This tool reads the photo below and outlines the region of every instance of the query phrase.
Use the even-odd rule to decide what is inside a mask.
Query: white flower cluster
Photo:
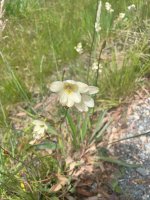
[[[45,122],[38,120],[34,120],[33,123],[34,127],[33,132],[33,138],[32,142],[31,140],[29,144],[33,145],[33,144],[37,143],[35,142],[41,139],[45,136],[45,133],[48,128]]]
[[[89,86],[86,84],[81,82],[77,82],[72,80],[67,80],[65,81],[56,81],[51,84],[50,89],[51,91],[56,93],[58,94],[59,102],[64,106],[71,107],[75,106],[80,112],[87,112],[88,110],[88,108],[90,108],[94,107],[94,101],[90,96],[90,95],[98,93],[99,89],[97,87],[93,86]]]
[[[99,67],[99,72],[99,73],[103,73],[102,72],[103,67],[101,63],[98,64],[98,61],[94,61],[96,62],[93,62],[92,66],[92,70],[95,71],[97,71]]]
[[[97,33],[101,31],[101,27],[99,23],[96,22],[95,25],[95,30]]]
[[[119,15],[118,19],[120,20],[124,19],[125,15],[125,13],[119,13]]]
[[[110,3],[108,2],[106,2],[105,5],[105,9],[110,13],[114,12],[114,8],[113,10],[112,7]]]
[[[131,4],[133,5],[129,5],[128,8],[129,12],[131,10],[135,10],[136,8],[135,4]]]
[[[80,54],[84,53],[83,52],[83,50],[82,43],[80,42],[77,44],[78,45],[73,48]]]

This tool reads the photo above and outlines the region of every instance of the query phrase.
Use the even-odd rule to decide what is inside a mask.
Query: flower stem
[[[96,36],[95,25],[97,17],[97,11],[95,14],[94,24],[93,31],[92,41],[90,49],[90,53],[88,66],[87,75],[87,84],[89,81],[90,68],[91,66],[92,54],[94,46]],[[98,12],[98,8],[99,0],[97,0],[97,5],[96,8]]]

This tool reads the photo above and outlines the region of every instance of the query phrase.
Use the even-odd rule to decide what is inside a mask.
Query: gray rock
[[[142,176],[146,176],[149,175],[149,170],[148,170],[145,168],[140,167],[135,170]]]
[[[121,186],[123,193],[130,194],[132,200],[150,200],[150,181],[149,183],[150,177],[150,134],[146,135],[141,137],[137,137],[133,139],[127,140],[122,143],[119,143],[114,146],[114,154],[124,161],[128,162],[130,161],[134,163],[141,164],[141,167],[140,167],[136,169],[127,169],[121,178],[120,182],[119,180],[119,185]],[[139,134],[148,132],[150,129],[150,98],[148,98],[142,101],[144,102],[132,107],[133,108],[132,113],[128,117],[126,120],[127,127],[125,132],[126,136],[126,137],[135,136]],[[125,198],[125,200],[129,199]]]
[[[150,143],[144,145],[145,147],[146,152],[149,153],[150,153]]]

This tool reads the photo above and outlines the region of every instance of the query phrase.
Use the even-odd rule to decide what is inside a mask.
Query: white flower
[[[108,2],[106,2],[105,5],[106,10],[109,11],[110,11],[111,7],[111,4]]]
[[[87,93],[82,95],[81,101],[80,103],[76,103],[75,106],[80,112],[87,112],[88,110],[88,108],[93,108],[94,106],[94,101],[90,96],[90,95],[98,93],[99,89],[97,87],[93,86],[88,86],[88,90]]]
[[[39,139],[44,136],[45,132],[48,128],[45,122],[38,120],[34,120],[33,123],[34,127],[33,131],[34,135],[33,134],[34,139]]]
[[[106,10],[110,13],[114,12],[114,9],[112,9],[111,4],[108,2],[106,2],[105,5]]]
[[[99,23],[95,23],[95,31],[98,32],[101,30],[101,27]]]
[[[32,142],[31,140],[29,144],[33,145],[34,144],[39,140],[45,136],[45,133],[48,128],[45,122],[39,120],[35,120],[32,122],[34,126],[33,133],[33,138]]]
[[[136,8],[135,4],[133,4],[129,6],[128,7],[129,12],[131,10],[137,9]]]
[[[54,92],[58,93],[59,101],[63,106],[71,107],[74,106],[80,111],[87,111],[88,109],[88,107],[94,107],[94,102],[90,95],[95,94],[100,90],[97,87],[93,86],[89,86],[86,84],[81,82],[77,82],[72,80],[67,80],[65,81],[56,81],[51,84],[50,89],[53,93]]]
[[[78,45],[73,48],[80,54],[84,53],[83,52],[82,43],[80,42],[77,44]]]
[[[111,8],[109,11],[110,13],[114,12],[114,9]]]
[[[98,69],[98,62],[96,60],[92,65],[92,69],[93,71],[97,71]],[[101,73],[103,68],[104,67],[100,64],[102,63],[99,63],[99,73]]]
[[[124,18],[125,17],[125,13],[119,13],[119,17],[118,17],[120,20]]]
[[[57,81],[52,83],[50,87],[50,89],[53,93],[54,92],[58,93],[60,103],[64,106],[71,107],[76,103],[82,102],[81,101],[81,95],[82,93],[86,93],[88,90],[88,85],[81,82],[76,82],[72,80],[68,80],[64,81]]]

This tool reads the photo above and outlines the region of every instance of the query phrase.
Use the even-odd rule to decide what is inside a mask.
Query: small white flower
[[[125,13],[119,13],[119,17],[117,17],[121,20],[125,17]]]
[[[77,44],[78,45],[73,48],[80,54],[84,53],[83,52],[83,50],[82,43],[80,42]]]
[[[112,7],[110,3],[108,2],[106,2],[105,5],[105,9],[110,13],[114,12],[114,8],[113,10]]]
[[[58,93],[60,103],[64,106],[71,107],[76,103],[79,103],[81,100],[81,95],[82,93],[86,93],[88,90],[88,85],[81,82],[76,82],[72,80],[68,80],[64,81],[57,81],[52,83],[50,87],[50,89],[53,93],[54,92]]]
[[[34,135],[33,133],[33,138],[37,140],[41,139],[45,134],[45,132],[48,128],[45,122],[38,120],[34,120],[33,123],[34,127],[33,131]]]
[[[44,122],[40,120],[35,120],[32,122],[34,126],[33,133],[33,138],[32,142],[31,140],[29,144],[33,145],[34,144],[39,140],[45,136],[45,133],[48,128],[48,127],[45,122]]]
[[[88,91],[87,93],[82,95],[81,101],[80,103],[76,103],[75,106],[80,112],[87,112],[88,110],[88,108],[93,108],[94,106],[94,101],[90,96],[90,95],[98,93],[99,89],[97,87],[93,86],[88,86]]]
[[[135,4],[133,4],[129,6],[128,7],[129,12],[131,10],[137,9],[136,8]]]
[[[109,11],[110,13],[114,12],[114,9],[111,8]]]
[[[92,65],[92,69],[93,71],[97,71],[98,69],[98,62],[96,60]],[[104,67],[100,64],[102,63],[99,63],[99,73],[101,73],[103,68]]]
[[[95,31],[98,32],[101,30],[101,27],[99,23],[95,23]]]
[[[106,10],[109,11],[110,11],[111,7],[111,4],[108,2],[106,2],[105,5]]]

